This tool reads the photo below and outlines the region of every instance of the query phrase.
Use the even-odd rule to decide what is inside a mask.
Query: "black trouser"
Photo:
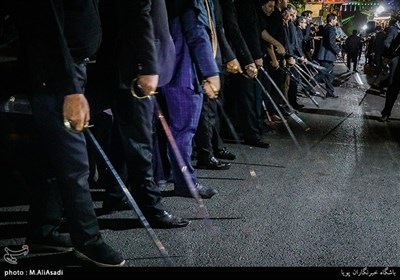
[[[297,100],[297,94],[298,82],[297,82],[300,78],[300,73],[299,75],[298,70],[296,70],[294,66],[289,68],[289,71],[293,74],[294,78],[290,78],[289,88],[288,93],[288,100],[291,106],[296,106],[298,105]]]
[[[379,86],[382,90],[385,87],[390,85],[394,79],[395,75],[395,72],[399,62],[399,57],[396,57],[392,59],[389,64],[389,75],[386,79],[382,80],[379,84]]]
[[[353,63],[353,71],[356,71],[357,69],[358,55],[357,53],[353,54],[355,53],[348,53],[347,56],[347,67],[350,71],[351,67],[351,60]]]
[[[217,105],[216,101],[211,99],[204,93],[202,108],[198,125],[194,139],[197,153],[197,160],[203,163],[207,163],[209,159],[214,156],[212,143],[212,139],[214,131],[214,127],[216,126],[217,116]]]
[[[45,236],[58,225],[64,208],[74,246],[79,247],[99,237],[99,228],[93,205],[88,183],[89,169],[88,157],[85,138],[83,133],[76,133],[66,130],[63,124],[63,104],[64,96],[59,95],[49,86],[43,86],[35,89],[31,102],[33,115],[38,132],[37,150],[43,151],[43,161],[39,159],[35,165],[42,165],[41,168],[37,167],[38,172],[35,176],[35,181],[30,209],[29,228],[29,236]],[[75,65],[83,85],[86,80],[85,65]],[[49,166],[51,177],[47,172]]]
[[[379,75],[381,73],[383,66],[383,56],[382,58],[383,53],[379,52],[375,52],[375,64],[376,64],[374,72],[375,75]]]
[[[283,68],[274,69],[271,65],[271,63],[264,58],[264,65],[267,65],[266,70],[271,78],[278,86],[282,88],[283,81],[286,73]],[[261,76],[261,80],[265,88],[273,100],[277,105],[283,105],[284,101],[276,89],[272,84],[270,80],[262,73]],[[278,113],[267,96],[262,93],[262,97],[266,106],[267,110],[270,115],[277,115]]]
[[[212,157],[214,156],[214,152],[216,152],[223,147],[223,141],[220,135],[221,121],[220,116],[223,113],[219,110],[223,110],[223,101],[224,89],[225,77],[227,74],[226,69],[220,68],[221,73],[220,76],[220,81],[221,87],[218,98],[218,103],[221,105],[218,105],[216,100],[212,100],[208,98],[206,94],[204,94],[203,99],[202,109],[198,125],[194,139],[195,141],[195,146],[197,154],[197,160],[203,163],[208,161]]]
[[[218,96],[218,100],[216,101],[216,105],[215,124],[213,127],[213,132],[211,141],[214,153],[219,151],[219,150],[223,148],[223,143],[224,145],[221,135],[221,123],[224,120],[224,113],[225,89],[225,84],[226,78],[229,74],[226,70],[224,66],[221,70],[220,79],[221,87],[220,92]]]
[[[259,86],[254,79],[248,79],[242,76],[239,76],[239,93],[236,100],[238,104],[238,108],[240,113],[238,117],[240,126],[245,142],[257,142],[261,140],[261,135],[262,129],[260,124],[261,114],[261,103],[262,101],[261,90]]]
[[[333,84],[334,77],[332,73],[331,73],[333,69],[334,65],[333,62],[329,61],[319,61],[320,65],[328,70],[325,72],[320,71],[316,76],[315,79],[319,82],[324,82],[326,86],[327,94],[327,96],[332,96],[334,93],[334,88],[332,82]]]
[[[399,93],[400,89],[400,79],[398,78],[400,74],[400,64],[397,63],[397,66],[393,73],[396,78],[392,79],[392,83],[388,86],[387,94],[386,95],[385,106],[381,113],[382,113],[382,116],[390,116],[395,102]]]
[[[161,193],[154,181],[153,165],[153,144],[154,122],[153,113],[154,115],[154,102],[153,98],[138,99],[133,97],[130,90],[120,90],[116,95],[115,104],[113,111],[118,128],[120,139],[122,145],[118,147],[113,144],[112,149],[122,148],[128,179],[128,183],[131,189],[131,192],[137,203],[143,212],[149,214],[155,214],[163,209],[161,202]]]

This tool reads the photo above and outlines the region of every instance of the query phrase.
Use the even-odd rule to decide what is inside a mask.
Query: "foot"
[[[98,240],[93,243],[75,249],[75,253],[76,257],[82,260],[90,262],[100,267],[120,267],[124,265],[125,261],[121,254],[117,252],[111,247],[108,245],[99,237]]]
[[[102,212],[105,214],[109,214],[121,211],[130,210],[132,210],[132,208],[128,201],[125,197],[123,198],[110,198],[106,197],[103,202],[102,208]]]
[[[175,216],[171,214],[164,210],[161,213],[153,215],[146,215],[146,218],[149,223],[151,227],[158,228],[175,228],[184,227],[188,225],[189,225],[190,221],[186,219],[178,217]]]
[[[333,94],[328,94],[327,93],[326,98],[331,98],[335,99],[339,97],[338,96]]]
[[[229,163],[223,162],[214,157],[213,157],[207,162],[201,162],[199,159],[196,167],[199,169],[219,170],[226,170],[230,168],[231,164]]]
[[[288,116],[292,113],[293,113],[291,109],[288,106],[284,105],[280,105],[280,108],[279,108],[283,116]]]
[[[224,147],[218,150],[218,151],[214,153],[216,158],[220,159],[231,160],[235,160],[236,158],[236,156],[232,153],[228,151],[226,147]]]
[[[282,118],[281,118],[277,115],[272,115],[271,117],[271,121],[274,123],[281,123],[283,122]]]
[[[318,97],[319,97],[323,99],[327,98],[326,97],[325,95],[320,92],[316,91],[314,94],[310,94]]]
[[[268,148],[272,145],[268,143],[261,140],[257,141],[245,141],[245,144],[251,146],[262,148]]]
[[[27,237],[26,243],[29,247],[30,251],[35,252],[55,251],[58,252],[68,252],[74,249],[69,233],[60,233],[57,231],[53,231],[46,236],[42,237]]]
[[[383,122],[388,122],[389,120],[389,116],[383,115],[378,119],[378,121]]]
[[[301,104],[296,103],[291,106],[296,110],[302,109],[304,106],[305,105]]]
[[[218,193],[215,189],[201,185],[200,183],[196,183],[195,186],[196,189],[201,198],[206,199],[208,199]],[[193,198],[193,196],[189,189],[187,188],[175,188],[175,190],[174,191],[177,196],[188,197]]]

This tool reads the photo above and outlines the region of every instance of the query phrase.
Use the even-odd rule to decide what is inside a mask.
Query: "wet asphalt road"
[[[302,149],[298,150],[283,125],[276,125],[274,132],[264,133],[265,140],[272,144],[272,148],[264,149],[235,144],[226,145],[237,157],[229,170],[221,171],[197,170],[201,183],[217,188],[219,194],[204,202],[210,215],[211,227],[204,222],[194,199],[171,196],[172,184],[164,189],[164,202],[169,212],[191,219],[189,227],[177,229],[154,229],[157,235],[169,254],[174,266],[182,267],[400,267],[400,167],[400,105],[396,102],[390,122],[382,123],[377,121],[385,99],[378,95],[368,94],[359,106],[368,86],[368,78],[361,70],[360,75],[364,85],[358,85],[354,77],[335,89],[338,99],[323,99],[316,97],[319,109],[307,97],[298,100],[306,106],[299,114],[311,129],[306,132],[291,120],[289,124]],[[165,267],[166,263],[132,211],[126,211],[98,217],[104,239],[124,255],[127,267]],[[0,204],[0,251],[5,247],[22,248],[27,208],[25,201],[19,201],[15,196]],[[59,254],[41,255],[31,254],[20,260],[25,264],[53,264],[69,267],[82,266],[71,254]],[[93,196],[97,210],[101,208],[103,189],[93,189]],[[338,64],[334,71],[341,73],[345,71],[343,64]],[[23,184],[14,179],[7,186]],[[256,176],[251,178],[249,170],[255,170]],[[13,178],[18,178],[18,174],[13,174]]]

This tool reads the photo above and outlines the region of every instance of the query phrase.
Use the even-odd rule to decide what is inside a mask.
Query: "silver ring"
[[[70,120],[68,120],[65,116],[64,119],[64,127],[68,130],[72,132],[78,133],[81,131],[77,131],[72,125]],[[94,127],[94,125],[90,125],[89,123],[85,123],[83,127],[84,129]]]
[[[66,118],[64,116],[64,124],[65,128],[70,129],[68,130],[73,130],[71,123],[71,121],[70,121]]]
[[[133,79],[135,80],[132,80],[130,87],[130,89],[132,96],[138,99],[142,99],[149,98],[153,95],[157,94],[159,92],[150,92],[148,95],[138,96],[135,90],[135,87],[137,87],[141,89],[141,88],[137,83],[137,79]]]

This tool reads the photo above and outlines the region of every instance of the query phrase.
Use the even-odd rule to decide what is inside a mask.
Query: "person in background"
[[[383,66],[383,58],[384,48],[385,50],[384,42],[386,38],[386,34],[382,28],[381,26],[377,26],[375,30],[376,31],[374,43],[373,41],[373,48],[375,64],[374,75],[378,75],[381,73]]]
[[[362,50],[362,42],[361,38],[357,35],[357,30],[353,30],[352,35],[349,36],[345,41],[344,47],[346,52],[347,52],[347,67],[349,72],[351,68],[351,62],[353,62],[353,70],[354,72],[358,72],[357,68],[358,62],[358,58],[361,54]]]
[[[340,47],[336,44],[336,34],[335,27],[337,23],[338,19],[336,14],[330,13],[327,17],[327,24],[323,28],[321,33],[322,37],[320,46],[318,52],[317,58],[321,66],[325,67],[328,71],[325,73],[320,72],[317,76],[317,80],[322,78],[326,85],[327,92],[326,97],[329,98],[335,98],[339,97],[334,94],[334,88],[332,83],[334,78],[332,74],[330,73],[333,69],[337,56],[341,56],[341,51]]]
[[[312,16],[313,12],[309,10],[306,10],[301,13],[301,16],[305,18],[306,22],[306,27],[304,28],[300,28],[302,29],[303,37],[303,50],[307,59],[311,61],[312,60],[312,56],[314,49],[314,43],[313,41],[311,29],[312,25]]]

